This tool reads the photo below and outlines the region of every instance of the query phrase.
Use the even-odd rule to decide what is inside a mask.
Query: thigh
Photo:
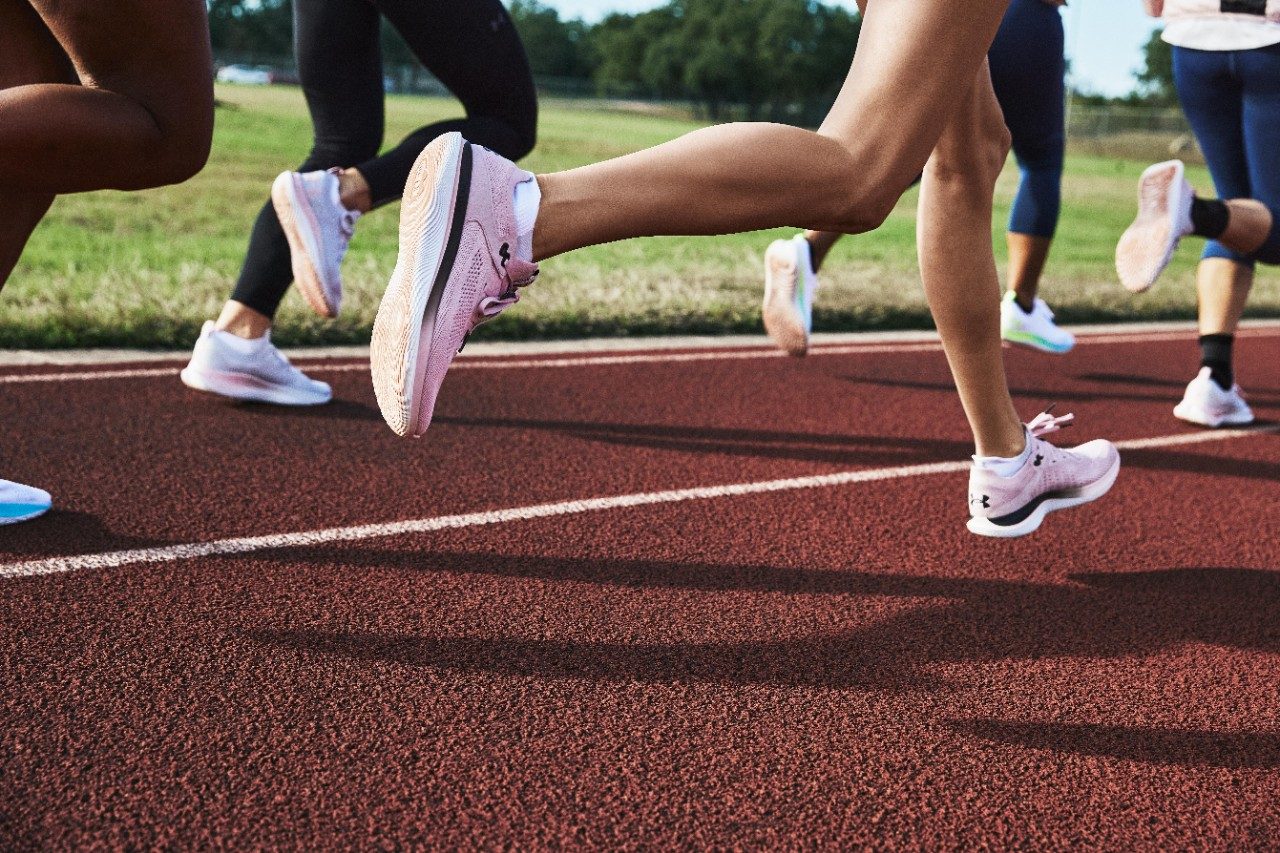
[[[1060,165],[1065,143],[1065,74],[1064,37],[1061,16],[1056,8],[1037,0],[1014,0],[988,53],[993,87],[1012,138],[1013,149],[1019,160],[1031,165]]]
[[[315,130],[316,148],[312,157],[327,161],[310,163],[312,167],[348,166],[374,155],[380,147],[384,124],[383,72],[379,37],[380,15],[367,0],[294,0],[295,42],[300,78]],[[333,157],[347,162],[326,162]]]
[[[906,188],[919,174],[957,108],[956,81],[975,81],[1007,6],[1007,0],[971,0],[962,4],[949,0],[869,0],[850,73],[819,133],[840,142],[857,162],[867,164],[869,185]]]
[[[203,0],[54,0],[29,0],[31,5],[70,59],[81,84],[120,94],[144,106],[169,138],[181,140],[188,137],[207,145],[213,122],[212,65],[206,8]]]
[[[1243,135],[1243,92],[1239,82],[1229,69],[1226,53],[1194,50],[1174,47],[1175,81],[1180,103],[1209,167],[1218,195],[1223,198],[1248,198],[1251,192]]]
[[[77,80],[70,60],[40,17],[26,0],[0,0],[0,89],[40,83],[73,83]]]
[[[522,42],[501,0],[375,0],[378,7],[422,64],[460,100],[470,115],[528,116],[536,121],[536,96],[531,71]]]
[[[1280,209],[1280,45],[1247,52],[1241,58],[1240,65],[1244,90],[1243,105],[1243,122],[1244,144],[1250,179],[1251,196],[1274,210]]]

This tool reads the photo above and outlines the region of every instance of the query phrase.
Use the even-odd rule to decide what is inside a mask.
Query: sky
[[[1143,13],[1141,0],[1074,0],[1063,10],[1068,55],[1071,59],[1073,84],[1079,89],[1110,95],[1124,95],[1134,87],[1133,72],[1142,65],[1140,49],[1156,24]],[[564,18],[581,17],[592,22],[612,11],[634,12],[660,5],[661,0],[549,0],[548,4],[558,9]],[[853,8],[853,0],[825,0]]]

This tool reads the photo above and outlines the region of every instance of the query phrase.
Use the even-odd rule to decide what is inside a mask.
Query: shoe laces
[[[1070,413],[1056,417],[1051,414],[1055,404],[1049,406],[1025,425],[1032,436],[1037,438],[1069,426],[1074,422],[1074,415]]]
[[[358,211],[353,211],[344,207],[339,223],[339,229],[341,233],[348,241],[353,237],[355,224],[362,214]]]

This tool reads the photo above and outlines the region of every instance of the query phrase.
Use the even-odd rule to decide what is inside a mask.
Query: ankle
[[[1021,290],[1015,288],[1008,291],[1013,295],[1013,300],[1024,313],[1029,314],[1034,310],[1034,305],[1036,296],[1034,292],[1028,294]]]
[[[272,318],[231,299],[225,305],[215,324],[215,329],[246,340],[256,340],[261,338],[271,330]]]
[[[339,198],[343,206],[349,210],[363,214],[372,209],[372,195],[370,186],[362,174],[354,168],[340,170],[338,174],[339,188]]]

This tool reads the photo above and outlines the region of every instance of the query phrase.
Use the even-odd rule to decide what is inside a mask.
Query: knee
[[[876,230],[884,223],[909,185],[900,187],[897,191],[886,190],[886,183],[877,182],[874,186],[841,194],[838,198],[833,199],[831,211],[828,217],[831,224],[825,227],[845,234],[859,234]]]
[[[211,136],[165,140],[160,154],[155,158],[152,179],[152,186],[169,185],[183,183],[198,174],[207,163],[211,149]]]
[[[956,184],[988,190],[994,187],[1011,149],[1012,141],[1009,131],[1002,123],[990,123],[963,144],[940,144],[929,161],[927,168],[934,180],[944,184]]]

